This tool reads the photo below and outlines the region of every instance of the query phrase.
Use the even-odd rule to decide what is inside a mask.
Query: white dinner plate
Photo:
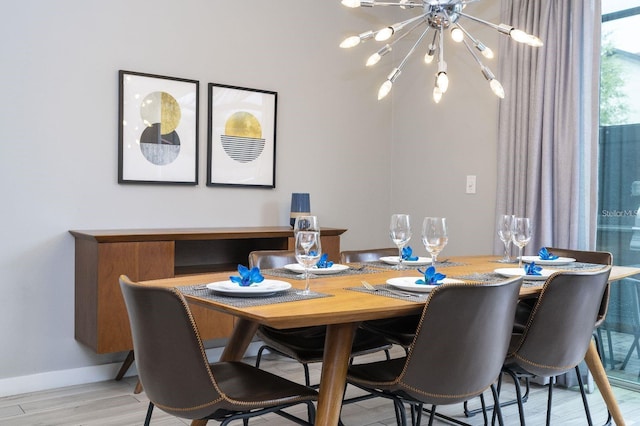
[[[509,278],[514,277],[523,277],[527,280],[545,280],[551,275],[558,271],[551,269],[545,269],[543,268],[540,272],[541,275],[526,275],[524,268],[497,268],[494,272]]]
[[[291,288],[291,284],[283,281],[266,279],[259,283],[254,283],[249,286],[244,287],[230,280],[210,283],[205,285],[207,288],[216,292],[231,296],[240,297],[255,297],[268,296]]]
[[[433,260],[429,257],[419,257],[418,260],[404,260],[401,262],[405,265],[411,265],[415,266],[430,265]],[[399,257],[397,256],[386,256],[379,259],[379,260],[385,263],[393,265],[397,265]]]
[[[415,277],[397,277],[389,279],[385,282],[388,284],[399,289],[415,292],[429,292],[438,285],[416,284],[416,281],[425,277],[421,276],[417,276]],[[462,283],[463,281],[448,278],[444,278],[439,284]]]
[[[309,272],[316,275],[335,274],[349,269],[349,266],[340,264],[334,264],[328,268],[319,268],[315,266],[309,269]],[[288,264],[284,266],[284,268],[293,272],[300,273],[304,273],[304,268],[299,264]]]
[[[566,257],[558,257],[557,259],[549,260],[543,260],[538,257],[540,256],[522,256],[523,262],[530,263],[534,262],[540,265],[563,265],[575,262],[577,259]]]

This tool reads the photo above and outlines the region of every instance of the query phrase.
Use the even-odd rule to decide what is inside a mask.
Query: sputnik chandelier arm
[[[444,59],[444,32],[451,28],[451,37],[456,42],[464,44],[467,50],[480,67],[482,74],[489,83],[491,89],[496,96],[504,98],[505,94],[502,86],[488,67],[484,65],[473,47],[487,59],[494,58],[493,51],[476,38],[458,22],[461,17],[490,27],[518,42],[524,43],[534,47],[543,46],[543,42],[537,37],[506,24],[495,24],[462,12],[466,5],[480,0],[403,0],[393,1],[357,0],[342,0],[343,5],[350,8],[382,6],[395,6],[405,9],[422,8],[421,13],[414,17],[391,25],[376,31],[370,30],[355,36],[348,37],[339,46],[343,48],[349,48],[373,38],[377,41],[385,41],[395,36],[391,43],[387,43],[368,58],[366,65],[372,66],[378,63],[382,57],[391,51],[394,45],[419,27],[426,27],[398,66],[394,68],[380,87],[378,94],[379,100],[386,96],[401,73],[407,61],[431,29],[435,30],[424,58],[425,63],[430,64],[437,57],[437,68],[433,93],[433,100],[438,104],[449,85],[449,78],[447,74],[447,64]],[[405,27],[410,24],[414,24],[406,30]]]

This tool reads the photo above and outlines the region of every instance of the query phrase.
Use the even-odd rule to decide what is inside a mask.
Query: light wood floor
[[[149,402],[144,393],[134,395],[135,377],[131,377],[118,382],[110,381],[0,398],[0,425],[111,425],[115,426],[142,425]],[[342,418],[344,425],[372,426],[395,425],[393,405],[387,400],[375,398],[344,406]],[[579,392],[558,387],[554,391],[552,425],[585,425],[586,421]],[[527,425],[543,425],[545,421],[547,388],[533,384],[531,396],[525,407]],[[628,425],[640,425],[640,393],[618,388],[613,388]],[[302,367],[293,361],[273,355],[267,355],[261,367],[295,381],[303,381]],[[603,425],[607,411],[597,390],[588,396],[594,424]],[[463,416],[461,404],[439,407],[438,411],[475,425],[483,424],[481,414],[467,419]],[[189,421],[170,416],[156,409],[151,422],[152,425],[186,425]],[[279,426],[288,422],[274,414],[252,420],[249,424],[264,426]],[[519,425],[516,405],[503,408],[506,425]],[[311,368],[312,380],[319,381],[320,365],[315,363]],[[357,362],[382,359],[380,354],[359,358]],[[349,388],[347,396],[359,395],[359,390]],[[503,395],[507,396],[513,387],[506,383]],[[249,357],[246,362],[253,364],[255,360]],[[295,411],[302,416],[304,408]],[[437,420],[435,424],[447,424]],[[477,407],[478,400],[471,402]],[[492,400],[487,393],[487,402]],[[400,352],[394,352],[394,356],[399,356]],[[427,418],[422,422],[427,425]]]

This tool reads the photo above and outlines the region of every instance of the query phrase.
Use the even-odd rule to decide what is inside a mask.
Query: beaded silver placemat
[[[391,264],[381,261],[372,261],[370,262],[366,262],[365,264],[372,267],[377,268],[388,270],[392,270],[396,268],[397,265]],[[452,262],[447,261],[441,262],[437,261],[436,264],[436,269],[440,268],[444,268],[454,266],[460,266],[465,265],[464,263]],[[404,265],[406,269],[421,269],[428,268],[432,264],[422,265],[411,265],[405,263]]]
[[[382,272],[381,270],[372,268],[365,265],[361,269],[359,267],[346,269],[342,271],[332,274],[313,274],[312,270],[310,277],[312,279],[322,277],[329,277],[376,273]],[[284,268],[275,268],[273,269],[262,269],[260,272],[264,275],[272,276],[290,279],[303,280],[305,279],[300,272],[294,272]]]
[[[393,290],[397,291],[399,290],[387,284],[379,284],[377,285],[372,285],[378,290],[370,290],[364,287],[351,287],[346,289],[349,290],[356,291],[376,295],[394,298],[409,301],[420,302],[424,302],[428,297],[430,293],[410,293],[413,295],[409,297],[393,293],[388,290]]]
[[[305,300],[328,297],[333,297],[329,294],[313,292],[308,295],[302,295],[295,293],[300,290],[292,289],[286,290],[269,296],[253,297],[234,297],[221,294],[207,288],[203,285],[194,285],[190,286],[178,287],[178,290],[185,294],[215,301],[224,304],[240,308],[273,304]]]
[[[495,283],[507,280],[507,278],[502,275],[492,272],[488,272],[486,273],[475,273],[464,275],[460,275],[451,277],[451,278],[463,280],[468,281],[472,281],[486,283]],[[522,286],[525,287],[529,287],[542,286],[545,282],[542,280],[528,280],[524,279]]]

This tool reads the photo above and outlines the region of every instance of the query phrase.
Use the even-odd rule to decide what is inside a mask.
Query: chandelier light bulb
[[[372,66],[376,64],[380,61],[381,57],[381,55],[380,54],[376,52],[369,57],[366,62],[366,66],[368,67]]]
[[[433,62],[434,57],[433,53],[427,52],[424,57],[424,62],[427,64],[429,64]]]
[[[392,50],[391,45],[387,44],[384,46],[375,53],[371,55],[368,59],[366,63],[366,66],[372,66],[376,64],[380,61],[381,57],[385,55]]]
[[[529,44],[531,37],[530,35],[525,32],[521,30],[513,28],[509,33],[510,37],[515,41],[519,42],[520,43],[524,43]]]
[[[378,100],[380,100],[387,96],[388,94],[391,90],[393,83],[389,80],[385,80],[385,81],[380,87],[378,93]]]
[[[339,46],[342,48],[351,48],[357,46],[360,42],[361,40],[359,36],[350,36],[341,42]]]
[[[393,84],[398,77],[401,73],[401,70],[398,68],[394,68],[388,76],[386,81],[382,84],[378,92],[378,100],[380,100],[387,96],[391,89]]]
[[[394,31],[392,27],[387,27],[383,29],[378,31],[375,36],[375,40],[378,41],[385,41],[387,40],[393,35]]]
[[[461,43],[464,38],[464,34],[463,31],[459,28],[458,27],[454,27],[453,29],[452,27],[451,34],[452,40],[459,43],[460,41]]]
[[[533,35],[529,35],[529,42],[528,40],[527,44],[533,47],[542,47],[544,44],[541,39]]]
[[[495,79],[491,79],[489,83],[492,90],[495,95],[504,100],[505,94],[503,87],[499,81]]]
[[[439,103],[442,98],[443,93],[442,92],[439,88],[438,86],[435,86],[433,90],[433,99],[436,104]]]
[[[478,48],[481,52],[484,57],[488,59],[493,59],[494,57],[494,52],[490,48],[479,43]],[[483,47],[481,50],[479,46],[481,46]]]
[[[438,61],[438,70],[436,78],[436,86],[441,90],[443,94],[448,90],[449,80],[447,74],[447,65],[445,61]]]
[[[351,48],[357,46],[361,42],[372,38],[374,34],[373,31],[369,30],[360,34],[356,36],[351,36],[342,41],[340,45],[341,48]]]
[[[341,3],[343,5],[350,8],[355,8],[360,7],[360,0],[342,0]]]
[[[433,62],[435,54],[436,47],[435,44],[431,43],[428,50],[424,57],[424,62],[427,64],[429,64]]]
[[[446,72],[440,72],[439,74],[438,72],[436,83],[438,88],[444,93],[448,90],[449,80]]]

